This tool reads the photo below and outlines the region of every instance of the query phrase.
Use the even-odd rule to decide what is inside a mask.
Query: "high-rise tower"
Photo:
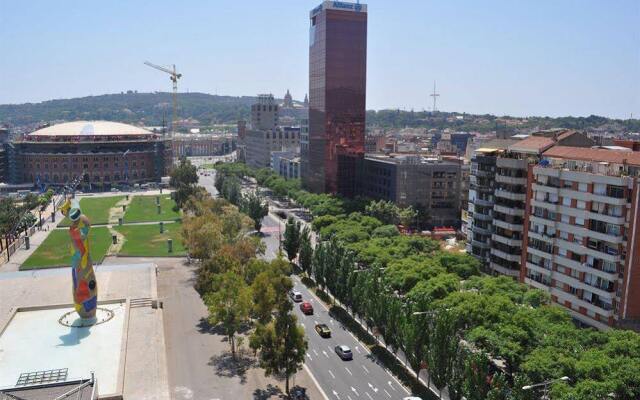
[[[325,1],[310,12],[309,91],[309,133],[301,148],[301,169],[304,186],[311,191],[318,192],[340,193],[348,196],[353,195],[355,191],[357,160],[364,155],[366,84],[367,9],[365,4],[334,1]]]

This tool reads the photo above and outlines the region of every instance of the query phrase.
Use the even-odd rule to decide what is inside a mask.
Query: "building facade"
[[[310,12],[309,87],[309,139],[301,154],[303,183],[306,188],[314,192],[341,193],[350,196],[356,189],[356,173],[355,169],[364,155],[366,75],[367,15],[366,4],[325,1]]]
[[[528,167],[528,190],[525,216],[524,249],[522,256],[521,280],[532,286],[549,292],[553,301],[569,310],[573,317],[584,324],[602,329],[612,326],[626,326],[638,329],[640,325],[640,227],[639,216],[640,208],[638,178],[640,171],[640,153],[611,150],[556,146],[545,152],[540,163]]]
[[[460,226],[461,164],[457,162],[446,161],[415,156],[400,155],[396,156],[366,155],[361,170],[362,181],[361,194],[369,198],[394,202],[401,207],[413,206],[414,208],[423,210],[427,213],[426,224],[428,229],[445,226],[458,228]]]
[[[236,137],[232,135],[206,134],[175,134],[173,138],[173,152],[176,157],[207,156],[215,156],[228,154],[236,149]]]
[[[39,186],[61,186],[72,181],[75,177],[82,177],[82,186],[87,190],[108,189],[112,186],[154,181],[160,181],[161,177],[169,174],[173,158],[171,141],[163,136],[135,126],[107,121],[78,121],[55,125],[38,130],[10,143],[9,150],[12,183],[32,183]]]
[[[300,142],[300,127],[279,127],[272,130],[250,130],[246,132],[244,144],[245,161],[247,165],[257,168],[269,168],[271,165],[271,156],[272,152],[290,150],[288,151],[299,152]]]

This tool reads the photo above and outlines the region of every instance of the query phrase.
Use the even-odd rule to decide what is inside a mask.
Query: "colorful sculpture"
[[[72,244],[71,255],[72,253],[72,270],[73,294],[75,309],[81,318],[86,319],[95,318],[97,306],[97,283],[90,255],[89,242],[90,221],[86,216],[82,214],[78,201],[68,198],[60,209],[63,214],[71,220],[71,225],[69,228],[69,232]]]

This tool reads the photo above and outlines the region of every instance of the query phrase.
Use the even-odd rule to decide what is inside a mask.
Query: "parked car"
[[[293,291],[288,292],[291,298],[294,302],[302,302],[303,300],[302,295],[300,292],[291,290]]]
[[[300,310],[306,315],[313,315],[313,307],[311,303],[308,302],[304,302],[300,304]]]
[[[331,337],[331,331],[329,327],[325,324],[316,324],[315,327],[316,332],[323,338],[327,338]]]
[[[335,351],[342,360],[352,360],[353,358],[353,354],[351,350],[348,346],[343,345],[339,345],[335,347]]]

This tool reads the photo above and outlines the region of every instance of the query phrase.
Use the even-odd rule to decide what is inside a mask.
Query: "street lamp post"
[[[541,399],[544,400],[550,400],[549,393],[549,389],[552,384],[556,382],[563,381],[569,381],[570,379],[567,375],[562,377],[558,378],[531,385],[527,385],[522,387],[523,390],[530,390],[538,388],[542,388],[543,392]]]

